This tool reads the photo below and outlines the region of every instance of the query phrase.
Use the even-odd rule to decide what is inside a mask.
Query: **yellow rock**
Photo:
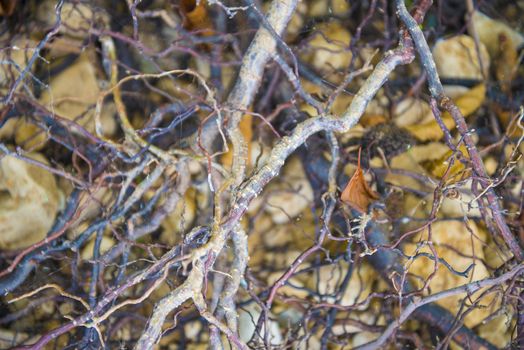
[[[0,249],[21,249],[44,239],[52,225],[59,209],[59,191],[54,176],[42,168],[11,156],[6,156],[0,159]],[[46,159],[42,155],[34,153],[26,155],[39,162],[48,164]]]
[[[307,13],[308,7],[305,2],[300,1],[297,5],[296,9],[291,18],[288,24],[285,34],[286,38],[286,42],[292,41],[294,39],[299,35],[305,23],[305,17]]]
[[[102,11],[93,11],[93,6],[81,3],[69,3],[67,2],[63,4],[61,14],[62,25],[60,27],[60,33],[69,35],[69,36],[77,38],[84,38],[89,35],[88,30],[97,23],[99,24],[109,24],[109,17]],[[50,26],[54,25],[56,18],[55,10],[56,2],[52,1],[42,1],[39,6],[37,13],[37,18]]]
[[[471,180],[467,180],[460,186],[456,186],[455,191],[449,193],[449,195],[444,197],[440,207],[439,214],[445,217],[464,217],[481,216],[477,201],[475,200],[475,196],[470,192],[471,188]],[[433,195],[432,193],[428,198],[427,207],[430,212],[430,208]]]
[[[265,207],[265,211],[270,214],[274,222],[278,224],[285,223],[298,216],[313,200],[313,191],[300,161],[298,157],[291,157],[287,162],[282,171],[282,175],[279,179],[285,179],[285,181],[271,182],[267,187],[265,191],[267,197],[267,201]]]
[[[341,0],[323,1],[314,0],[309,3],[308,16],[310,17],[331,15],[341,15],[346,13],[350,8],[349,2],[345,0]]]
[[[439,179],[443,179],[445,184],[450,184],[464,180],[471,175],[470,169],[465,166],[463,162],[461,162],[460,157],[464,157],[469,160],[469,155],[466,146],[463,144],[458,147],[458,150],[462,153],[456,155],[451,149],[440,158],[429,163],[427,167],[432,175]]]
[[[94,237],[82,248],[81,255],[82,259],[85,260],[89,260],[93,258],[93,252],[95,245],[95,237]],[[112,247],[115,245],[115,241],[112,237],[106,236],[104,235],[101,240],[100,249],[100,255],[101,255],[106,252]]]
[[[330,72],[332,69],[339,70],[347,68],[351,60],[352,54],[348,49],[351,41],[351,36],[348,30],[343,27],[339,22],[331,22],[330,23],[319,25],[314,32],[313,36],[309,43],[307,50],[309,61],[317,70],[324,72]]]
[[[477,228],[474,222],[470,221],[467,225],[462,221],[452,220],[434,222],[431,227],[431,238],[439,258],[443,259],[457,271],[463,272],[472,264],[476,264],[469,272],[469,277],[463,277],[451,272],[444,264],[439,263],[438,270],[429,285],[432,294],[491,276],[484,264],[484,253],[483,249],[486,239],[485,233]],[[492,303],[494,294],[489,294],[480,301],[480,307],[472,310],[465,318],[465,324],[469,327],[474,327],[480,323],[497,309],[499,303]],[[426,257],[420,256],[406,264],[410,273],[421,278],[413,278],[412,280],[418,287],[422,287],[423,283],[434,271],[434,261]],[[454,313],[459,312],[462,300],[466,297],[466,293],[441,299],[437,303]],[[417,251],[417,242],[424,242],[428,240],[428,230],[424,231],[413,238],[413,243],[404,245],[405,253],[409,255],[416,255]],[[422,244],[418,248],[418,252],[424,252],[433,256],[427,244]],[[472,300],[480,296],[479,292],[471,296]]]
[[[12,118],[8,120],[0,130],[0,139],[6,139],[14,137],[16,144],[29,151],[36,151],[42,148],[47,140],[47,136],[46,132],[40,129],[35,125],[26,120],[23,116],[22,118]]]
[[[248,159],[250,162],[251,169],[256,169],[264,164],[268,157],[270,152],[271,152],[271,148],[263,143],[262,141],[257,141],[253,140],[248,146],[249,154]]]
[[[261,314],[262,308],[257,304],[253,302],[238,310],[239,317],[238,318],[239,330],[238,330],[240,339],[245,342],[248,342],[254,334],[258,320]],[[264,339],[267,331],[270,344],[277,346],[283,343],[283,338],[278,323],[275,321],[270,320],[269,325],[269,333],[265,326],[262,328],[260,336]]]
[[[198,340],[199,334],[201,333],[202,329],[202,324],[199,322],[190,322],[192,323],[188,323],[184,324],[184,336],[188,339],[194,341]]]
[[[486,171],[489,176],[493,176],[495,173],[498,166],[498,162],[496,161],[494,157],[490,156],[484,160],[484,165],[486,169]]]
[[[366,107],[365,114],[376,115],[387,115],[389,112],[388,108],[389,104],[389,102],[387,96],[386,96],[383,88],[381,88],[377,93],[377,95],[370,101]]]
[[[278,293],[285,296],[290,297],[302,299],[307,299],[310,294],[308,290],[304,288],[304,283],[297,278],[292,277],[288,280],[290,284],[286,284],[279,288]],[[269,275],[267,281],[267,285],[272,285],[282,276],[283,272],[274,272]]]
[[[429,206],[432,201],[433,197],[429,198],[420,199],[420,198],[410,193],[405,193],[404,198],[404,204],[403,209],[406,216],[408,216],[419,219],[423,219],[427,218],[430,212],[426,210],[426,206]]]
[[[254,221],[252,230],[248,236],[249,264],[251,266],[258,266],[264,261],[266,257],[266,253],[265,249],[260,249],[260,247],[264,245],[263,240],[267,233],[274,225],[269,215],[262,213],[253,217]],[[250,217],[252,216],[248,214]]]
[[[349,268],[349,263],[342,261],[337,264],[323,266],[318,269],[318,272],[314,272],[313,278],[308,279],[308,289],[317,290],[320,295],[331,295],[332,297],[323,298],[322,300],[332,303],[337,300],[333,297],[340,289],[341,284]],[[373,283],[377,276],[374,270],[365,263],[353,272],[350,281],[341,298],[339,304],[342,306],[350,306],[355,304],[360,301],[364,300],[370,294]]]
[[[186,232],[192,224],[196,216],[196,204],[195,199],[197,194],[195,190],[191,188],[186,193],[183,198],[179,201],[171,214],[169,214],[162,224],[163,231],[160,239],[166,244],[173,245],[180,242],[181,238],[181,234]]]
[[[44,90],[39,101],[50,110],[58,114],[71,120],[81,117],[88,107],[96,103],[100,90],[97,82],[95,69],[89,60],[87,55],[82,55],[77,61],[59,74],[53,77],[50,83],[49,89]],[[85,124],[85,117],[79,121],[79,124]]]
[[[0,68],[0,84],[2,87],[2,93],[6,93],[7,89],[11,86],[15,79],[19,77],[21,71],[25,69],[30,58],[31,58],[38,43],[33,40],[20,37],[21,38],[15,38],[9,39],[10,44],[7,48],[0,50],[0,61],[8,61],[12,64],[1,63]],[[6,40],[8,39],[2,36],[2,40]],[[20,83],[18,90],[22,85]],[[27,79],[31,79],[29,76]]]
[[[479,39],[485,46],[493,58],[499,50],[500,36],[502,34],[511,40],[513,44],[517,47],[523,43],[524,43],[524,36],[513,29],[506,24],[502,22],[494,20],[479,11],[475,11],[472,18],[472,24],[479,37]]]
[[[46,132],[37,126],[29,122],[26,122],[22,119],[20,126],[15,129],[15,144],[22,146],[26,150],[41,150],[45,144],[48,138]]]
[[[461,35],[452,38],[438,41],[432,51],[438,72],[441,78],[455,78],[476,79],[483,80],[483,74],[487,76],[489,72],[490,59],[486,47],[480,42],[479,49],[481,61],[479,59],[474,40],[470,37],[466,35]],[[482,71],[480,62],[482,62]]]
[[[52,78],[48,88],[43,91],[39,101],[43,105],[51,112],[67,119],[73,120],[91,132],[94,132],[94,111],[93,107],[98,97],[100,91],[97,80],[95,70],[86,52],[75,63],[56,76]],[[5,125],[0,132],[1,137],[10,137],[14,134],[16,144],[27,150],[39,150],[44,146],[48,136],[40,127],[22,118],[18,118]],[[111,136],[116,130],[116,123],[113,117],[115,110],[114,104],[108,103],[104,107],[101,117],[104,135]]]
[[[353,310],[349,311],[351,318],[362,322],[366,324],[384,325],[385,323],[384,318],[380,316],[379,311],[375,304],[371,303],[365,311],[355,311]],[[359,333],[363,332],[362,328],[358,326],[349,323],[347,324],[342,323],[340,324],[335,324],[333,327],[333,334],[337,336],[346,336],[352,333]]]
[[[509,250],[505,249],[505,245],[502,239],[503,238],[495,237],[488,235],[489,241],[488,245],[484,249],[484,253],[487,265],[492,266],[490,267],[498,268],[507,263],[511,259],[513,258],[513,254]]]
[[[352,345],[353,347],[357,347],[361,345],[363,345],[374,340],[378,338],[378,334],[366,331],[362,332],[360,332],[355,335],[352,339]]]
[[[477,327],[479,336],[488,341],[499,348],[507,348],[511,339],[511,332],[514,328],[514,324],[510,318],[508,318],[509,315],[502,313],[488,322]]]
[[[454,100],[459,98],[463,95],[467,93],[469,90],[469,88],[464,86],[454,85],[444,85],[444,93],[450,98]],[[430,120],[425,120],[425,122],[429,121]]]
[[[19,38],[13,38],[10,47],[4,50],[0,50],[0,60],[12,62],[14,64],[2,64],[0,71],[0,94],[5,95],[15,79],[19,77],[21,71],[25,69],[29,60],[32,56],[37,43],[31,39]],[[19,145],[23,145],[25,150],[39,150],[43,145],[46,139],[45,131],[37,133],[38,128],[34,125],[26,121],[25,118],[10,118],[3,126],[0,130],[0,139],[10,138],[15,136],[15,142]],[[32,68],[25,80],[29,82],[31,80]],[[17,91],[24,85],[20,84],[17,89]]]
[[[291,248],[286,251],[286,254],[272,253],[266,254],[265,259],[266,264],[273,267],[275,269],[281,269],[282,271],[287,268],[299,257],[302,252],[301,250]],[[274,282],[283,273],[276,272],[269,281]]]
[[[486,93],[486,88],[484,84],[479,84],[469,90],[464,94],[454,100],[455,103],[463,116],[466,117],[474,113],[477,109],[481,107],[484,101]],[[433,118],[431,120],[421,123],[406,126],[405,128],[420,141],[424,142],[427,141],[437,141],[443,138],[444,134],[437,122]],[[443,122],[449,130],[453,130],[455,126],[454,118],[447,112],[443,112],[441,116]]]
[[[420,164],[425,161],[438,159],[438,158],[443,156],[449,149],[444,143],[433,142],[425,145],[416,145],[410,148],[408,151],[403,153],[388,160],[391,168],[396,169],[401,169],[411,171],[420,174],[427,174],[427,170]],[[390,173],[386,175],[386,180],[397,186],[406,186],[411,188],[420,189],[424,186],[419,181],[407,176]]]
[[[74,312],[75,306],[70,303],[60,303],[62,304],[58,305],[58,310],[57,308],[58,313],[62,316],[69,316]]]
[[[20,344],[20,343],[20,341],[25,340],[21,344],[34,344],[40,337],[38,334],[34,335],[30,335],[24,332],[18,330],[6,329],[0,329],[0,348],[4,348],[6,349],[11,347],[15,344]]]
[[[298,341],[297,342],[293,344],[293,350],[304,350],[317,349],[321,349],[321,344],[320,335],[316,334],[309,334],[309,332],[307,336],[303,335],[304,331],[302,326],[300,329],[301,333],[300,332],[301,336],[297,337]]]
[[[428,116],[432,118],[433,116],[429,104],[421,99],[417,99],[412,97],[408,97],[399,102],[395,107],[393,113],[394,121],[397,126],[402,127],[414,124],[428,118]]]
[[[82,210],[77,219],[72,224],[68,232],[68,238],[73,239],[87,228],[89,222],[98,215],[106,208],[110,206],[112,202],[116,199],[115,193],[106,187],[100,186],[91,189],[89,193],[87,192],[82,193],[79,206]],[[62,180],[59,184],[62,191],[67,193],[70,189],[70,184]]]

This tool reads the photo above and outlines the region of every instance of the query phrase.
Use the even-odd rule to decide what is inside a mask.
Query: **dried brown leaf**
[[[362,169],[360,165],[360,149],[359,152],[358,165],[355,172],[345,188],[341,195],[341,200],[348,205],[353,208],[363,213],[367,211],[368,206],[373,202],[379,198],[378,194],[370,188],[365,179]]]

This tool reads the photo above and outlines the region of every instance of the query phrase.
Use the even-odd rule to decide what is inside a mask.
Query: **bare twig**
[[[483,164],[482,160],[474,142],[464,118],[460,111],[453,101],[445,95],[431,52],[422,32],[415,19],[411,16],[407,10],[403,0],[396,0],[396,5],[399,12],[399,16],[406,26],[412,38],[423,65],[428,77],[429,90],[440,106],[449,112],[453,118],[462,137],[467,147],[474,171],[478,176],[483,186],[489,186],[490,181]],[[494,220],[504,240],[515,257],[520,261],[524,261],[524,254],[513,234],[509,228],[503,216],[495,191],[491,188],[486,193],[486,197]],[[478,192],[474,187],[473,192]],[[490,219],[485,217],[486,222]]]
[[[369,350],[382,348],[387,341],[400,326],[416,309],[424,305],[438,301],[444,298],[459,294],[466,293],[470,295],[483,288],[497,285],[501,285],[510,280],[519,276],[524,270],[524,264],[517,265],[508,272],[496,278],[488,278],[443,291],[412,302],[406,306],[396,321],[390,324],[381,335],[381,336],[374,341],[358,348],[360,350]]]
[[[235,178],[235,185],[238,186],[243,181],[245,174],[247,147],[243,136],[239,128],[239,123],[243,114],[242,110],[247,110],[251,104],[259,86],[262,80],[263,73],[266,64],[276,49],[277,42],[270,32],[262,25],[258,30],[245,55],[240,70],[239,75],[233,88],[227,99],[227,103],[234,111],[229,118],[227,130],[233,147],[233,166],[232,171]],[[290,19],[297,4],[297,0],[290,0],[278,1],[276,0],[272,2],[267,14],[267,20],[274,30],[276,34],[281,35]]]

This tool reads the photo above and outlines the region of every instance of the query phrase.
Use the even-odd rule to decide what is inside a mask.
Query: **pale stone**
[[[179,200],[174,209],[166,218],[162,223],[163,231],[161,235],[161,239],[165,244],[174,245],[180,242],[181,238],[181,234],[185,233],[191,226],[196,217],[196,201],[195,203],[196,191],[193,189],[189,189],[184,196]]]
[[[440,209],[440,213],[446,217],[460,217],[469,216],[480,217],[481,215],[476,198],[471,192],[471,180],[467,180],[464,184],[456,188],[453,196],[445,196],[442,201]]]
[[[378,320],[380,321],[377,324],[377,319],[378,315],[376,311],[371,305],[369,309],[361,312],[357,312],[351,311],[351,318],[359,321],[364,323],[371,324],[384,325],[383,318]],[[356,325],[346,324],[337,324],[333,326],[332,331],[334,335],[339,336],[347,335],[353,333],[359,333],[363,331],[362,328]]]
[[[287,26],[285,33],[286,38],[286,42],[292,41],[294,39],[299,35],[305,23],[305,17],[307,13],[308,7],[304,1],[300,1],[297,5],[295,10]]]
[[[469,277],[462,277],[452,272],[440,262],[439,267],[429,284],[432,294],[486,278],[491,276],[484,264],[484,254],[483,249],[486,243],[486,236],[484,232],[478,229],[473,221],[468,221],[467,226],[463,221],[453,220],[442,220],[431,224],[431,239],[439,258],[443,259],[457,271],[464,271],[472,264],[476,264],[469,272]],[[469,327],[475,327],[498,308],[498,302],[493,303],[494,294],[485,295],[479,305],[486,307],[475,308],[466,315],[464,323]],[[422,280],[414,277],[412,281],[418,288],[422,287],[422,281],[427,279],[434,271],[434,261],[426,257],[421,256],[407,263],[408,271],[415,276],[419,276]],[[417,242],[425,242],[428,238],[428,231],[425,230],[413,238],[413,243],[406,244],[403,249],[407,255],[416,255],[417,251],[433,255],[427,244],[422,244],[417,247]],[[458,295],[450,296],[439,300],[437,303],[455,314],[459,311],[461,300],[466,297],[465,293]],[[472,296],[473,300],[480,295],[479,291]],[[472,258],[473,254],[477,259]]]
[[[7,349],[13,347],[13,344],[30,344],[34,344],[40,337],[40,335],[36,334],[32,336],[26,333],[22,332],[18,330],[4,329],[0,329],[0,348]],[[21,343],[20,342],[23,340],[23,342]]]
[[[52,78],[48,89],[44,90],[39,101],[50,110],[68,119],[73,120],[81,116],[89,106],[96,103],[100,90],[97,81],[95,69],[89,60],[87,55],[82,55],[76,62],[57,75]]]
[[[461,35],[451,38],[438,41],[432,51],[438,73],[441,78],[454,78],[475,79],[482,80],[483,78],[481,67],[474,40],[470,37],[466,35]],[[479,49],[484,76],[487,76],[489,72],[490,59],[486,47],[480,42]]]
[[[360,332],[355,335],[352,340],[352,345],[353,347],[357,347],[361,345],[363,345],[372,341],[379,337],[378,336],[378,335],[379,334],[365,331],[364,332]]]
[[[88,260],[93,259],[93,255],[94,249],[96,242],[96,238],[92,237],[86,245],[82,248],[81,253],[81,258],[84,260]],[[102,255],[115,245],[115,240],[111,237],[104,235],[101,240],[100,245],[100,249],[99,254]]]
[[[250,150],[251,154],[250,159],[250,165],[252,169],[256,169],[265,163],[268,158],[270,151],[271,153],[271,148],[259,141],[252,141],[250,145]]]
[[[278,224],[285,223],[296,217],[309,206],[313,199],[313,191],[300,161],[298,157],[291,157],[284,167],[280,178],[286,181],[271,182],[266,188],[267,200],[265,207],[265,211],[270,214],[274,222]]]
[[[35,40],[17,37],[9,40],[10,44],[8,48],[0,50],[0,60],[2,63],[0,66],[0,85],[2,88],[1,93],[5,94],[15,80],[26,67],[28,62],[34,53],[34,49],[38,44]],[[28,73],[27,81],[30,82],[32,69]],[[8,38],[2,37],[2,41]],[[17,89],[24,85],[20,84]]]
[[[492,19],[478,11],[474,11],[472,18],[472,24],[480,40],[492,57],[496,56],[499,51],[500,45],[500,36],[503,35],[510,39],[515,47],[517,47],[524,43],[524,36],[506,24],[502,22]]]
[[[510,342],[512,338],[512,331],[514,328],[514,323],[511,318],[511,314],[502,313],[486,323],[482,323],[478,328],[478,332],[479,336],[488,341],[500,349],[508,347]]]
[[[337,22],[332,22],[327,24],[319,25],[309,43],[307,52],[309,53],[309,62],[317,69],[321,71],[328,71],[332,69],[338,70],[348,68],[352,55],[349,49],[351,38],[349,31]]]
[[[104,208],[108,207],[115,198],[114,193],[106,187],[98,186],[90,190],[90,192],[82,193],[79,206],[82,210],[77,217],[72,223],[68,232],[68,238],[73,239],[87,228],[88,224],[91,220],[102,212]],[[59,184],[63,192],[70,192],[71,188],[70,183],[65,181],[60,181]]]
[[[349,11],[350,7],[348,0],[333,0],[331,1],[311,1],[309,5],[308,12],[308,16],[311,17],[325,16],[328,15],[330,16],[335,15],[341,15],[345,14]]]
[[[4,156],[0,161],[0,249],[20,249],[31,245],[45,238],[53,224],[59,207],[59,192],[55,178],[51,173],[38,166],[11,156]],[[47,165],[47,161],[42,155],[34,153],[26,156]]]
[[[327,296],[322,298],[322,300],[332,303],[336,301],[335,294],[338,292],[342,282],[349,268],[349,263],[345,261],[341,261],[333,265],[326,265],[321,267],[314,273],[313,278],[308,279],[308,286],[310,289],[317,290],[320,295]],[[371,292],[371,286],[376,278],[376,274],[372,268],[365,264],[354,271],[347,287],[341,297],[339,305],[344,306],[351,306],[365,299]]]
[[[494,175],[496,171],[498,166],[498,162],[496,161],[494,157],[490,156],[484,160],[484,165],[486,169],[486,171],[489,176],[493,176]]]
[[[253,302],[238,310],[239,337],[244,342],[249,341],[253,335],[256,328],[256,325],[261,314],[261,309],[259,305]],[[269,323],[269,333],[268,335],[270,344],[276,346],[282,344],[283,338],[277,322],[270,320]],[[267,331],[265,326],[262,328],[260,336],[264,338]]]
[[[395,107],[393,111],[394,122],[397,126],[402,127],[412,125],[425,119],[429,117],[433,117],[431,109],[428,103],[420,99],[409,97],[399,102]]]
[[[106,13],[102,11],[93,11],[93,7],[86,4],[65,2],[62,7],[61,14],[61,24],[59,32],[77,38],[86,38],[89,34],[88,30],[96,24],[109,24],[109,19]],[[56,2],[51,0],[52,1],[42,1],[39,6],[37,13],[37,19],[50,26],[54,25],[56,21],[56,12],[55,10]]]
[[[184,324],[184,329],[185,337],[190,340],[195,341],[198,339],[198,334],[202,331],[202,327],[200,322],[192,322]]]
[[[321,349],[321,342],[318,335],[316,334],[312,334],[305,337],[301,337],[301,340],[297,343],[293,344],[293,350],[304,350],[317,349]]]
[[[291,277],[293,278],[288,279],[289,284],[286,284],[280,287],[278,291],[279,294],[294,298],[302,299],[306,299],[310,296],[310,292],[304,288],[304,284],[299,279]],[[271,285],[275,284],[278,279],[282,277],[283,272],[273,272],[268,277],[267,284]]]

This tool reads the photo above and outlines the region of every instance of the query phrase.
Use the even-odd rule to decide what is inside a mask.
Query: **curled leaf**
[[[370,188],[365,179],[360,163],[360,149],[359,151],[358,164],[355,172],[345,188],[341,195],[341,201],[345,203],[354,209],[362,213],[367,212],[368,206],[373,202],[380,198],[378,194]]]

